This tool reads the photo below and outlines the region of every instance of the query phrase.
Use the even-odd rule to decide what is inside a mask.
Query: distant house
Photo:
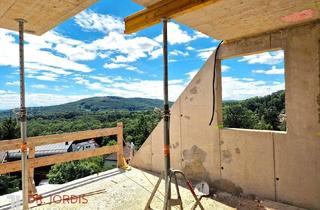
[[[37,146],[35,148],[35,158],[40,157],[53,155],[60,154],[73,151],[72,150],[73,141],[69,142],[65,142],[52,144]],[[11,161],[20,160],[21,158],[21,150],[19,149],[15,150],[9,150],[7,153],[6,159],[7,161]]]
[[[91,150],[99,147],[99,146],[94,140],[90,140],[90,141],[81,142],[72,144],[71,149],[73,151],[78,151]]]

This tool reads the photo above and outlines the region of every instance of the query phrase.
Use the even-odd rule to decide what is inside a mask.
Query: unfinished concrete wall
[[[208,125],[210,119],[212,107],[212,90],[213,56],[210,57],[206,63],[177,100],[172,108],[171,139],[171,160],[173,168],[182,169],[189,178],[207,181],[230,192],[237,193],[241,192],[259,195],[271,199],[311,209],[320,209],[320,96],[320,23],[316,22],[311,24],[232,42],[223,45],[218,55],[219,59],[223,59],[243,55],[282,48],[285,50],[287,132],[260,131],[240,129],[224,129],[217,125],[221,123],[221,87],[221,71],[218,67],[216,88],[217,92],[216,101],[217,108],[213,126]],[[161,121],[134,158],[132,165],[159,172],[163,169],[163,129]],[[220,67],[220,60],[215,64]]]
[[[221,178],[232,182],[241,187],[244,192],[248,194],[257,194],[266,198],[274,200],[275,196],[274,162],[273,132],[263,131],[248,131],[244,129],[221,129],[221,143],[222,173]]]
[[[286,138],[275,138],[276,165],[276,176],[280,179],[277,182],[277,198],[281,201],[295,204],[299,206],[304,206],[313,209],[320,209],[320,123],[319,119],[320,107],[317,98],[320,94],[320,23],[317,24],[293,29],[287,32],[285,45],[286,89],[287,131]]]

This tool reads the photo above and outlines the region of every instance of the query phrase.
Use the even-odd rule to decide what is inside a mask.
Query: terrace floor
[[[158,179],[157,175],[134,168],[128,171],[116,169],[93,175],[64,184],[60,185],[45,185],[37,187],[38,191],[43,197],[41,206],[34,202],[30,204],[30,209],[55,210],[66,209],[70,210],[75,209],[106,210],[113,209],[117,210],[126,209],[143,209],[147,201],[152,190]],[[298,208],[266,200],[259,201],[256,199],[235,197],[225,193],[217,193],[214,198],[203,198],[202,203],[206,209],[228,210],[235,209],[270,209],[297,210]],[[0,210],[11,209],[16,205],[20,207],[21,203],[21,191],[7,195],[0,196]],[[162,181],[160,187],[151,205],[153,209],[162,209],[164,194],[164,182]],[[185,209],[190,209],[194,202],[190,191],[183,187],[179,187]],[[18,202],[11,202],[13,198]]]

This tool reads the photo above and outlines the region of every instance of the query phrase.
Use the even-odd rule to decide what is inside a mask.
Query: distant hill
[[[96,97],[88,98],[77,101],[59,105],[51,106],[38,107],[34,107],[28,108],[28,115],[34,115],[42,113],[46,113],[49,114],[53,113],[76,112],[88,112],[109,111],[118,110],[137,111],[141,111],[152,110],[155,108],[162,108],[163,104],[162,100],[157,99],[139,98],[127,98],[112,96],[107,96],[103,97]],[[13,110],[8,110],[4,111],[0,111],[0,118],[8,116],[13,113]]]

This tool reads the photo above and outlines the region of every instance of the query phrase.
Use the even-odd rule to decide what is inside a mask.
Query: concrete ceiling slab
[[[320,0],[221,0],[217,2],[205,7],[182,15],[175,18],[175,20],[212,37],[221,40],[232,40],[237,39],[275,30],[309,22],[320,19]],[[146,7],[147,7],[161,0],[133,0],[133,1]]]
[[[43,0],[0,0],[0,28],[10,29],[11,30],[18,31],[18,24],[15,19],[21,18],[27,21],[25,25],[25,31],[32,34],[41,35],[46,32],[58,25],[58,24],[75,15],[81,11],[85,9],[97,1],[98,0],[49,0],[51,1]]]

